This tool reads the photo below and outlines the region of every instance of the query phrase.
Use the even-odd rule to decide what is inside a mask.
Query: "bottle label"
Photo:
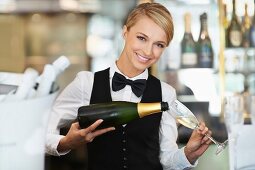
[[[213,59],[213,55],[211,47],[206,45],[203,45],[201,48],[201,50],[199,54],[199,67],[207,68],[211,68],[212,67]]]
[[[237,46],[236,47],[241,45],[241,42],[242,36],[241,32],[236,30],[232,30],[232,32],[231,30],[229,35],[230,37],[230,41],[233,46]]]
[[[187,53],[183,53],[182,56],[182,65],[196,65],[197,63],[197,57],[196,53],[189,52]]]
[[[200,61],[201,63],[206,62],[211,62],[210,55],[206,53],[202,53],[201,58],[200,56]]]

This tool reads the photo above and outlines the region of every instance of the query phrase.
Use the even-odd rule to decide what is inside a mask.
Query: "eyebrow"
[[[147,38],[149,38],[147,35],[141,32],[138,32],[136,33],[141,34]],[[164,43],[162,44],[166,45],[168,44],[164,41],[156,41],[159,43]]]

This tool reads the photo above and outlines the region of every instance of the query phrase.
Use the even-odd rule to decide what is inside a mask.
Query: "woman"
[[[80,106],[86,105],[94,103],[116,101],[149,102],[165,101],[172,102],[176,97],[175,90],[169,85],[148,74],[148,68],[158,61],[162,53],[169,44],[173,37],[174,30],[171,16],[168,10],[163,6],[157,3],[145,3],[137,6],[129,15],[123,29],[123,38],[125,41],[125,46],[117,61],[108,69],[96,73],[86,72],[80,72],[71,84],[69,84],[58,98],[55,103],[49,125],[49,131],[47,135],[47,145],[46,149],[49,154],[58,155],[65,154],[72,149],[77,148],[82,145],[87,144],[88,152],[88,166],[89,170],[113,170],[124,169],[139,170],[184,169],[193,167],[197,164],[197,160],[209,147],[210,141],[204,134],[212,134],[202,122],[200,128],[194,131],[185,147],[178,149],[176,142],[178,136],[176,122],[169,112],[165,112],[148,116],[145,118],[133,121],[124,126],[114,127],[98,130],[94,130],[103,122],[100,119],[90,126],[84,129],[80,129],[78,122],[72,124],[70,129],[66,136],[59,135],[59,128],[71,123],[77,116],[77,111]],[[132,92],[131,83],[128,84],[122,89],[115,88],[116,78],[123,78],[123,77],[131,80],[146,79],[146,86],[140,93]]]

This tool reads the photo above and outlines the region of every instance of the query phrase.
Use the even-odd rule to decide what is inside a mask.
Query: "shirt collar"
[[[123,74],[118,68],[116,64],[116,62],[115,62],[111,65],[110,70],[110,78],[112,78],[115,72],[117,72],[121,74],[127,78],[131,80],[142,79],[146,79],[147,81],[148,77],[148,69],[144,70],[145,71],[140,74],[134,77],[130,78]]]

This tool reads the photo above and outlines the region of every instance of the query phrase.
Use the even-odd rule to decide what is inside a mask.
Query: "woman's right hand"
[[[104,121],[101,119],[99,119],[90,126],[86,128],[82,129],[80,127],[78,122],[73,123],[70,128],[66,136],[61,139],[59,143],[57,148],[58,152],[65,152],[69,150],[77,148],[80,146],[93,141],[94,138],[98,136],[113,130],[115,130],[115,128],[113,127],[106,128],[97,130],[95,129]]]

